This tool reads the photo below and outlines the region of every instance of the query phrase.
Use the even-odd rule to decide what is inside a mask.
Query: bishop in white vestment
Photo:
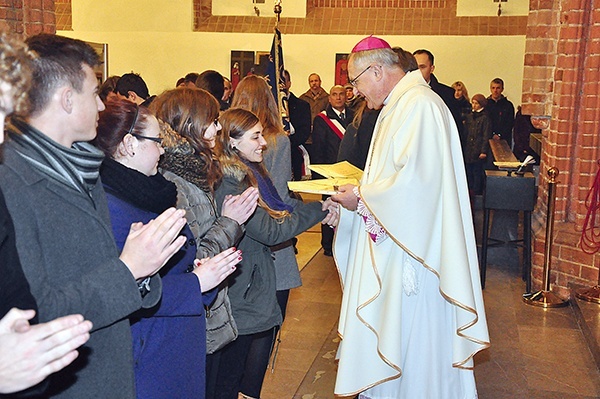
[[[343,206],[334,244],[334,255],[344,290],[338,331],[341,338],[335,393],[340,397],[358,396],[362,399],[473,399],[477,397],[472,367],[474,354],[490,345],[480,283],[474,230],[459,137],[452,115],[440,97],[431,90],[418,70],[411,71],[406,62],[406,51],[399,57],[384,40],[370,36],[356,45],[349,59],[349,76],[357,94],[363,94],[370,108],[384,105],[377,122],[360,186],[342,186],[338,195],[331,197]]]

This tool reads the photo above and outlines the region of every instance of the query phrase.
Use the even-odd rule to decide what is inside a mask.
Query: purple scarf
[[[293,206],[286,204],[281,198],[268,175],[263,175],[258,167],[258,164],[246,161],[243,161],[252,171],[257,181],[260,195],[264,202],[272,209],[276,211],[287,211],[291,213],[294,209]]]

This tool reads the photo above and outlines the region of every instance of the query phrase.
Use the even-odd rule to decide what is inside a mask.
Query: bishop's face
[[[348,63],[349,80],[354,87],[354,95],[361,95],[365,98],[367,105],[370,109],[377,109],[383,105],[383,101],[385,98],[385,95],[382,99],[380,94],[381,90],[380,85],[382,84],[381,80],[376,79],[375,73],[376,69],[381,67],[371,64],[363,64],[365,65],[356,64],[353,60]]]

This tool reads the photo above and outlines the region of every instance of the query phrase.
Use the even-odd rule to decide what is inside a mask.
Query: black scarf
[[[96,184],[99,174],[100,165],[104,157],[102,152],[87,142],[77,142],[70,148],[65,147],[52,140],[44,134],[28,124],[23,119],[13,118],[11,123],[7,128],[8,135],[16,152],[20,155],[33,167],[49,178],[83,193],[89,194],[89,189]]]
[[[102,164],[100,171],[103,183],[107,192],[141,209],[159,214],[167,209],[176,205],[177,199],[177,190],[175,184],[167,180],[159,173],[152,176],[147,176],[136,170],[128,167],[110,158],[106,158]]]

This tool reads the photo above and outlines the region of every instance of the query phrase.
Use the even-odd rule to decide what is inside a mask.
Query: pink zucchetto
[[[368,50],[382,49],[386,48],[391,49],[391,46],[384,40],[380,38],[371,35],[363,39],[356,44],[352,50],[352,53]]]

